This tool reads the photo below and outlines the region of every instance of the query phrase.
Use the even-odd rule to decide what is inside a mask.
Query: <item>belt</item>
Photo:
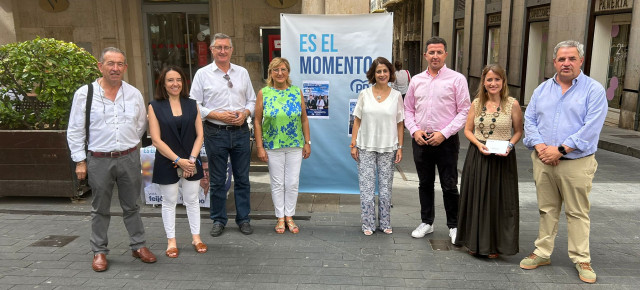
[[[594,154],[590,154],[588,155],[576,158],[571,159],[573,158],[560,157],[559,160],[575,160],[591,156],[592,155]]]
[[[137,146],[123,151],[117,152],[97,152],[89,151],[89,154],[94,157],[103,158],[116,158],[127,155],[132,152],[138,150]]]
[[[238,130],[244,128],[248,128],[248,124],[246,122],[242,125],[241,126],[227,125],[220,125],[216,124],[206,121],[205,124],[214,128],[216,128],[222,130]]]

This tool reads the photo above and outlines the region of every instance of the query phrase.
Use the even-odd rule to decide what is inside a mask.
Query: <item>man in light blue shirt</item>
[[[533,163],[533,175],[536,185],[540,216],[539,235],[535,242],[536,249],[519,264],[522,269],[534,269],[540,266],[550,264],[550,256],[553,251],[559,217],[563,201],[568,222],[568,250],[570,259],[575,263],[581,280],[588,283],[595,283],[596,275],[591,267],[589,245],[590,221],[589,217],[590,203],[588,197],[592,187],[592,181],[598,165],[594,156],[608,107],[604,87],[593,79],[583,74],[581,68],[584,58],[583,45],[576,41],[568,40],[558,43],[554,50],[554,65],[557,73],[550,79],[544,82],[535,90],[525,113],[525,133],[524,144],[530,149],[535,149],[531,156]]]

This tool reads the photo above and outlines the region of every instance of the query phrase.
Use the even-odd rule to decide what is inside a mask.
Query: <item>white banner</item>
[[[381,56],[391,61],[392,49],[393,17],[392,13],[357,15],[315,15],[281,14],[281,26],[282,56],[290,61],[291,67],[290,76],[294,84],[302,89],[308,109],[312,144],[312,156],[302,163],[299,192],[333,193],[359,193],[356,162],[351,158],[349,145],[351,139],[349,130],[350,118],[350,99],[357,99],[358,93],[369,86],[366,73],[374,59]]]

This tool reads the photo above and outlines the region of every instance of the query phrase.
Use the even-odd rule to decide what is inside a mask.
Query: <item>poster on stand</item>
[[[353,114],[354,111],[357,103],[357,99],[350,99],[349,102],[349,113],[348,132],[348,136],[351,137],[352,137],[352,131],[355,119],[355,117]]]
[[[393,63],[392,55],[393,13],[377,13],[356,15],[320,15],[280,14],[281,40],[281,55],[290,62],[290,78],[293,84],[302,90],[308,110],[309,123],[312,142],[312,153],[308,159],[303,160],[300,175],[299,192],[355,194],[359,193],[357,170],[357,165],[350,156],[349,144],[351,140],[350,133],[351,114],[349,110],[351,99],[357,99],[359,92],[370,86],[366,74],[375,58],[384,57]],[[322,99],[320,106],[318,97]]]
[[[159,190],[158,184],[152,182],[153,171],[156,149],[152,144],[151,146],[143,147],[140,155],[142,171],[142,184],[145,200],[145,204],[152,205],[162,205],[162,196]],[[200,180],[199,195],[199,199],[200,207],[210,208],[210,200],[208,192],[209,188],[209,180],[208,163],[204,161],[203,165],[204,177]],[[182,187],[179,184],[178,200],[178,204],[183,204]],[[203,147],[200,152],[200,156],[206,158],[206,153],[203,145]]]

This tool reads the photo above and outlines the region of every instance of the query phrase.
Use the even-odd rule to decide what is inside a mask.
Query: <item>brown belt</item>
[[[89,151],[89,154],[94,157],[103,158],[116,158],[127,155],[132,152],[138,150],[137,146],[123,151],[117,152],[97,152]]]

